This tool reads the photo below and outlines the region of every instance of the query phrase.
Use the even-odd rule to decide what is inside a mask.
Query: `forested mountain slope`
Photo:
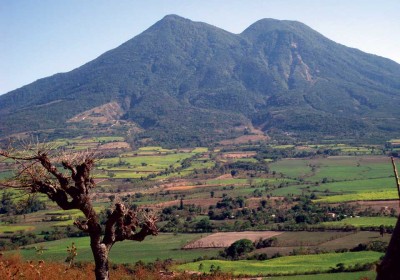
[[[56,74],[0,96],[0,137],[13,133],[38,130],[65,133],[69,131],[90,130],[113,124],[116,128],[129,124],[136,129],[121,130],[133,134],[138,138],[151,138],[156,141],[179,142],[198,144],[236,136],[252,126],[259,128],[267,133],[272,130],[295,134],[312,135],[347,135],[353,137],[366,137],[370,135],[393,136],[400,130],[400,65],[390,60],[343,46],[330,40],[300,22],[265,19],[256,22],[240,34],[233,34],[208,24],[195,22],[170,14],[139,35],[88,63],[68,73]],[[76,118],[78,114],[109,103],[114,105],[108,108],[118,108],[118,113],[110,114],[112,121],[88,124],[86,117]],[[86,115],[102,116],[102,110],[92,111]]]

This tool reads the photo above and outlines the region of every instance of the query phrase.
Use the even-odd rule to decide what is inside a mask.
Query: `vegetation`
[[[275,139],[317,140],[348,139],[376,142],[399,137],[398,110],[393,98],[399,94],[399,65],[386,59],[360,52],[331,41],[301,23],[267,19],[256,22],[240,34],[233,34],[203,23],[194,22],[175,16],[167,16],[140,35],[99,57],[91,62],[68,73],[58,74],[35,82],[0,97],[1,119],[0,129],[2,137],[20,132],[33,131],[42,138],[110,135],[129,138],[128,142],[137,145],[162,143],[166,147],[210,146],[223,139],[232,139],[245,136],[249,139],[265,139],[264,135],[251,129],[257,126]],[[301,62],[294,65],[288,57],[299,57]],[[279,143],[284,147],[291,143]],[[157,56],[157,61],[150,59]]]
[[[392,180],[387,167],[387,158],[383,153],[393,153],[391,149],[380,146],[362,146],[336,145],[335,150],[336,156],[327,157],[323,151],[333,149],[332,144],[305,145],[251,144],[235,144],[206,148],[169,149],[157,146],[148,146],[135,149],[119,148],[124,139],[111,137],[103,139],[86,138],[60,139],[52,143],[70,153],[78,153],[84,148],[97,147],[105,153],[93,169],[97,185],[93,205],[103,229],[115,209],[115,204],[122,203],[134,211],[139,207],[159,211],[157,226],[162,233],[157,237],[135,244],[127,242],[116,243],[108,256],[114,265],[140,261],[147,263],[162,261],[173,265],[177,262],[209,261],[214,259],[241,260],[256,264],[261,261],[278,259],[283,256],[301,256],[324,253],[337,254],[344,252],[385,252],[397,212],[391,201],[367,201],[360,204],[344,202],[332,204],[323,200],[339,197],[344,201],[345,196],[367,193],[374,198],[376,188],[382,192],[391,191]],[[78,253],[74,260],[78,263],[92,259],[88,233],[82,232],[73,225],[75,221],[84,222],[84,215],[78,210],[57,210],[57,204],[45,202],[46,209],[36,209],[30,212],[27,202],[31,197],[37,202],[30,205],[43,205],[44,199],[38,196],[28,196],[21,191],[0,191],[0,196],[3,200],[2,207],[8,210],[0,214],[0,247],[4,250],[18,250],[23,258],[30,260],[63,261],[66,255],[65,248],[74,242]],[[240,230],[240,234],[224,246],[211,236],[207,239],[215,231],[228,235]],[[337,267],[333,263],[330,270],[317,270],[333,272],[368,269],[369,265]],[[6,178],[11,176],[16,166],[13,161],[5,160],[0,165]],[[273,235],[259,239],[252,239],[250,230],[272,230]],[[214,276],[224,271],[219,263],[206,269],[203,262],[203,272],[212,272]],[[275,274],[298,272],[288,272],[283,268]],[[308,152],[304,155],[305,146]]]
[[[193,22],[176,16],[167,16],[142,34],[80,68],[37,81],[0,97],[0,137],[13,136],[51,141],[44,150],[40,146],[0,150],[0,184],[5,187],[0,190],[0,250],[5,251],[0,260],[0,278],[7,279],[20,273],[26,278],[37,278],[87,275],[94,267],[81,262],[95,259],[96,278],[161,279],[163,272],[176,279],[231,279],[233,275],[280,275],[330,273],[338,277],[371,276],[370,270],[388,246],[398,212],[398,197],[388,156],[400,157],[400,114],[395,99],[400,93],[399,64],[334,43],[302,24],[288,21],[260,20],[240,34],[232,34],[206,24]],[[201,273],[171,275],[170,266]],[[67,245],[69,249],[67,272],[62,265],[46,262],[65,259]],[[27,264],[11,254],[17,251],[31,263]],[[148,236],[140,245],[118,241],[129,240],[141,241]],[[265,234],[254,239],[254,230]],[[225,242],[216,242],[216,231]],[[1,137],[0,148],[9,147]]]
[[[237,275],[265,276],[280,275],[307,274],[314,274],[326,272],[341,272],[348,271],[369,270],[372,264],[379,260],[382,254],[377,252],[348,252],[346,253],[324,254],[301,256],[294,256],[282,257],[269,260],[256,262],[246,260],[234,261],[208,260],[190,263],[177,266],[177,269],[181,271],[196,271],[209,273],[212,266],[218,267],[221,272],[228,272]],[[309,266],[311,262],[313,265]]]
[[[90,190],[96,186],[91,174],[95,158],[93,154],[69,155],[64,154],[58,155],[51,155],[51,151],[44,146],[40,144],[25,146],[23,150],[15,152],[11,148],[7,151],[0,151],[0,156],[8,159],[15,160],[19,169],[15,182],[5,183],[4,186],[10,188],[20,188],[34,194],[39,193],[45,194],[63,210],[79,209],[85,216],[86,220],[78,221],[74,223],[79,229],[89,234],[91,247],[95,263],[95,271],[96,279],[109,280],[108,254],[113,245],[118,241],[129,240],[142,241],[147,235],[157,235],[156,218],[145,213],[141,222],[137,212],[126,209],[124,205],[120,203],[116,204],[113,211],[106,220],[103,234],[98,215],[93,206],[90,196]],[[57,167],[61,165],[69,174],[60,172]],[[136,232],[137,227],[141,230]]]

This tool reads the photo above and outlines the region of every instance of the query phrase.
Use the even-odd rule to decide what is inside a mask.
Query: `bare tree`
[[[30,193],[41,193],[46,195],[60,207],[64,210],[79,209],[85,215],[85,221],[75,221],[74,224],[81,230],[87,232],[90,237],[90,244],[95,262],[95,273],[96,279],[109,279],[108,255],[115,242],[126,240],[143,241],[146,236],[159,234],[156,224],[157,217],[144,211],[132,211],[128,209],[121,203],[117,203],[106,221],[104,231],[101,226],[98,215],[93,207],[91,191],[96,185],[91,175],[96,157],[94,153],[87,152],[71,154],[57,152],[44,144],[25,145],[23,150],[18,150],[10,148],[6,150],[0,150],[0,156],[6,159],[10,159],[15,161],[17,172],[14,179],[2,184],[2,187],[22,189]]]

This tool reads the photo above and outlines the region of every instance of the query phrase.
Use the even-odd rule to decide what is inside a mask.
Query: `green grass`
[[[327,189],[331,192],[340,192],[351,193],[377,191],[384,191],[391,190],[395,189],[395,181],[394,177],[388,178],[382,178],[372,179],[358,180],[338,182],[329,183],[321,184],[318,186],[311,186],[309,191],[323,191]]]
[[[139,260],[147,262],[155,261],[157,259],[167,259],[171,258],[175,260],[184,261],[190,261],[196,258],[206,255],[210,257],[218,254],[219,249],[209,249],[181,250],[181,248],[189,242],[200,238],[206,235],[196,234],[163,234],[154,237],[149,235],[143,242],[128,241],[118,242],[113,246],[110,255],[110,261],[116,263],[133,263]],[[64,261],[67,255],[66,249],[73,241],[78,249],[77,261],[92,261],[93,259],[90,249],[90,242],[88,237],[71,238],[25,246],[29,249],[23,249],[18,252],[26,259],[39,259],[59,261]],[[44,246],[44,253],[38,257],[33,247]]]
[[[15,176],[15,172],[11,170],[7,170],[5,171],[1,171],[0,174],[0,181],[3,180],[9,179]]]
[[[386,191],[380,191],[374,192],[374,191],[349,194],[337,195],[329,196],[322,198],[314,200],[314,202],[325,203],[336,203],[356,201],[362,201],[385,200],[394,200],[398,199],[398,194],[397,190],[388,190]]]
[[[387,191],[392,192],[395,188],[395,181],[393,177],[387,178],[382,178],[359,180],[344,181],[338,182],[327,183],[316,185],[305,184],[301,185],[295,185],[276,189],[270,192],[276,196],[281,196],[291,194],[299,195],[297,194],[316,192],[320,196],[331,195],[329,194],[335,193],[340,196],[343,194],[366,193],[371,193],[375,194],[377,192]],[[383,199],[392,199],[392,194],[388,197],[384,197]],[[350,199],[351,198],[356,196],[350,195]],[[381,194],[377,196],[382,197]],[[365,200],[371,200],[369,199],[362,199]],[[358,200],[355,197],[354,200]]]
[[[31,231],[35,229],[35,227],[33,226],[15,225],[0,225],[0,234],[6,233],[10,232],[15,233],[19,231]]]
[[[282,173],[291,178],[297,178],[302,177],[310,181],[320,181],[324,178],[332,180],[359,180],[373,178],[386,178],[392,175],[392,171],[390,161],[387,157],[379,156],[338,156],[334,157],[309,159],[284,159],[271,164],[270,166],[271,170]]]
[[[374,226],[379,227],[380,225],[391,226],[395,226],[397,219],[398,218],[392,217],[360,217],[358,218],[346,218],[340,221],[329,222],[325,222],[321,224],[323,225],[330,226],[337,226],[339,227],[349,225],[359,227],[363,227]]]
[[[94,137],[94,139],[93,140],[97,142],[104,142],[108,143],[109,142],[118,142],[125,141],[124,137],[118,136],[104,136],[100,137]]]
[[[293,178],[305,177],[310,174],[312,173],[311,167],[309,167],[309,162],[306,160],[300,159],[284,159],[270,164],[270,167],[271,171],[282,173],[286,176]]]
[[[381,253],[370,251],[364,251],[362,252],[330,253],[326,254],[289,256],[262,261],[247,260],[237,261],[209,260],[189,263],[177,266],[176,269],[180,271],[190,271],[209,272],[211,266],[220,267],[221,271],[237,275],[242,274],[254,276],[261,275],[283,275],[298,274],[314,272],[327,272],[338,264],[343,263],[346,267],[355,265],[356,264],[363,264],[375,262],[383,255]],[[203,268],[199,270],[200,263]]]
[[[99,166],[105,166],[109,164],[114,165],[118,164],[120,159],[123,162],[125,162],[132,166],[141,166],[142,163],[153,166],[152,167],[160,170],[180,162],[185,159],[194,155],[191,153],[176,153],[164,155],[148,156],[124,157],[121,158],[117,157],[104,159],[100,161]]]
[[[208,152],[208,148],[206,147],[198,147],[194,149],[193,148],[192,153],[203,153]]]
[[[371,280],[376,278],[376,272],[374,271],[363,271],[359,272],[337,273],[324,274],[306,275],[286,276],[274,277],[270,277],[267,279],[276,280],[352,280],[367,279],[371,279]]]

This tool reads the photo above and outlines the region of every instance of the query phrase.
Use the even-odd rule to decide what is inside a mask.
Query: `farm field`
[[[215,267],[219,267],[222,272],[232,273],[234,275],[268,276],[277,275],[303,274],[313,272],[317,273],[327,272],[338,264],[343,263],[345,267],[353,266],[357,264],[364,264],[376,262],[383,254],[378,252],[366,251],[368,252],[357,252],[335,253],[299,256],[292,256],[282,257],[264,261],[251,261],[245,260],[237,261],[207,260],[184,264],[176,267],[177,270],[182,271],[188,271],[209,272],[212,265]]]
[[[273,231],[245,231],[241,232],[227,232],[215,233],[202,238],[188,244],[184,247],[185,249],[206,248],[219,248],[228,247],[234,242],[240,239],[248,239],[254,242],[255,241],[261,238],[264,239],[279,236],[283,232]]]
[[[209,249],[181,250],[185,245],[195,239],[201,238],[205,234],[175,234],[163,233],[156,236],[151,236],[147,238],[142,242],[129,241],[117,242],[113,247],[110,254],[110,261],[114,263],[134,263],[140,260],[147,262],[152,262],[158,259],[165,260],[171,258],[178,261],[190,261],[201,256],[206,256],[211,257],[217,255],[219,249]],[[59,261],[64,261],[67,255],[66,247],[74,243],[78,251],[77,261],[91,261],[93,258],[90,248],[89,237],[81,237],[79,238],[71,238],[52,241],[26,246],[17,252],[25,259],[39,259]],[[38,255],[34,247],[43,249],[43,253]]]
[[[266,279],[277,280],[339,280],[337,279],[344,280],[358,280],[362,279],[365,280],[369,279],[371,280],[376,278],[376,272],[372,271],[362,271],[360,272],[335,273],[327,274],[328,273],[321,274],[317,274],[289,276],[269,277]]]
[[[98,186],[93,194],[97,211],[112,209],[115,203],[123,202],[127,205],[149,209],[161,217],[159,225],[164,232],[155,237],[149,237],[143,242],[116,242],[110,254],[110,263],[134,263],[139,260],[147,262],[172,258],[176,262],[189,262],[200,258],[204,259],[201,272],[209,272],[212,262],[209,258],[220,257],[219,252],[237,240],[245,238],[254,241],[273,239],[271,247],[259,248],[243,256],[255,258],[261,254],[269,260],[234,262],[212,261],[224,271],[256,276],[260,273],[275,275],[273,279],[320,279],[316,275],[275,277],[283,274],[327,272],[339,262],[337,258],[344,258],[346,265],[378,259],[381,253],[366,250],[358,254],[343,255],[332,252],[350,250],[361,244],[370,244],[379,240],[383,245],[389,241],[390,233],[381,237],[377,231],[344,231],[347,226],[366,227],[392,226],[397,221],[390,209],[398,209],[393,202],[386,204],[384,199],[398,199],[388,156],[375,155],[372,148],[337,146],[340,155],[299,158],[276,158],[274,152],[300,151],[333,148],[330,144],[317,146],[271,145],[267,148],[276,150],[271,154],[260,152],[261,146],[247,143],[240,146],[181,148],[177,149],[149,146],[131,150],[123,138],[113,137],[94,137],[89,139],[79,138],[58,140],[54,144],[76,152],[95,147],[106,154],[97,163],[94,175]],[[62,211],[53,203],[48,203],[48,209],[17,216],[14,220],[0,214],[0,234],[2,239],[9,242],[29,233],[36,241],[53,240],[41,243],[23,244],[17,252],[26,259],[64,261],[67,255],[66,248],[74,242],[78,249],[77,261],[92,261],[88,237],[66,237],[74,220],[82,216],[78,210]],[[337,221],[326,213],[331,212],[362,217]],[[366,275],[374,275],[373,271],[339,274],[345,279]],[[0,164],[0,177],[10,176],[10,162]],[[368,210],[372,217],[367,217],[356,212],[367,209],[372,200],[378,200],[372,210]],[[303,224],[297,220],[298,214],[319,217]],[[325,252],[321,260],[312,254]],[[387,209],[383,216],[378,216],[382,208]],[[311,230],[321,230],[320,226],[326,226],[325,231],[306,231]],[[304,267],[296,257],[309,264]],[[14,201],[19,201],[20,194],[16,193]],[[286,256],[290,258],[273,258],[276,256]],[[43,249],[43,253],[38,255],[38,250]]]
[[[285,255],[289,255],[296,251],[297,253],[322,252],[332,252],[338,250],[346,249],[348,250],[354,248],[360,244],[368,244],[375,241],[389,242],[390,234],[385,234],[382,238],[378,232],[364,231],[341,232],[339,231],[326,231],[324,232],[286,232],[276,237],[276,244],[271,247],[264,248],[255,250],[252,254],[259,254],[264,253],[268,256],[273,256],[276,254]]]
[[[364,201],[372,201],[377,200],[375,201],[388,200],[394,200],[398,199],[398,191],[396,190],[389,190],[385,191],[378,191],[364,192],[349,194],[335,195],[329,196],[314,200],[314,202],[325,203],[341,203],[345,202]]]
[[[313,159],[284,159],[271,164],[271,170],[282,173],[289,178],[303,178],[310,181],[320,180],[326,178],[329,180],[360,180],[370,178],[379,178],[392,176],[392,171],[390,161],[387,157],[377,156],[330,156],[332,157]]]
[[[1,225],[0,223],[0,234],[9,233],[14,233],[20,231],[31,231],[35,229],[35,227],[34,226],[20,225]]]
[[[349,225],[357,227],[379,227],[380,225],[389,226],[395,226],[397,219],[398,218],[392,217],[357,217],[353,218],[346,218],[340,221],[329,222],[325,222],[321,225],[343,227],[347,225]]]

